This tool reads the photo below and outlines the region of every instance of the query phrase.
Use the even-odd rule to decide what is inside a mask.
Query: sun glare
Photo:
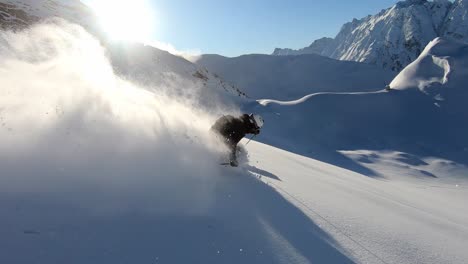
[[[89,3],[97,15],[101,25],[110,38],[116,40],[137,41],[142,42],[149,41],[154,33],[155,22],[154,13],[149,4],[144,0],[121,0],[117,1],[95,0],[93,1],[89,1]]]

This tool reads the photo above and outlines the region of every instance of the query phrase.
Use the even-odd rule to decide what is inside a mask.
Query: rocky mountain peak
[[[436,0],[432,1],[422,0],[406,0],[399,2],[393,6],[383,10],[377,14],[368,16],[361,19],[355,19],[343,25],[336,37],[325,42],[321,41],[320,49],[305,48],[296,51],[288,49],[287,54],[281,49],[276,49],[273,55],[295,55],[310,53],[314,53],[336,59],[362,62],[376,65],[396,71],[400,71],[413,60],[417,58],[427,44],[436,37],[445,37],[462,41],[468,41],[468,0],[458,0],[454,2],[447,0]]]

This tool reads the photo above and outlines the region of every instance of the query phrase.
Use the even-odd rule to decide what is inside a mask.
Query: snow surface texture
[[[404,167],[410,159],[413,163],[412,168],[421,167],[444,170],[447,161],[439,159],[425,159],[426,164],[417,164],[418,160],[404,153],[356,151],[352,152],[355,158],[369,156],[374,160],[367,164],[385,173],[385,180],[375,179],[324,163],[254,142],[249,146],[250,160],[255,166],[251,171],[293,203],[340,246],[353,261],[359,263],[465,263],[468,256],[466,245],[468,241],[468,214],[466,210],[466,200],[468,196],[467,182],[468,168],[456,171],[447,171],[438,179],[431,177],[419,177],[408,183],[408,169]],[[284,263],[333,263],[332,261],[318,260],[305,255],[298,261],[284,261]],[[278,248],[291,246],[284,239]]]
[[[375,15],[370,15],[359,20],[355,19],[351,22],[345,24],[334,39],[325,38],[315,41],[308,47],[300,50],[282,49],[276,49],[273,55],[293,55],[313,53],[341,60],[346,60],[362,62],[378,65],[398,72],[418,57],[425,46],[433,39],[437,37],[443,37],[468,42],[468,5],[466,0],[457,0],[453,2],[446,0],[429,1],[421,0],[408,0],[399,2],[392,7],[382,11]]]
[[[217,55],[203,55],[195,62],[199,65],[205,67],[211,72],[217,73],[229,82],[243,90],[251,97],[256,99],[263,98],[273,98],[281,100],[291,100],[315,92],[333,91],[333,92],[370,91],[382,89],[394,78],[395,73],[378,67],[361,63],[339,61],[312,54],[299,56],[279,56],[257,55],[246,55],[234,58],[228,58]]]

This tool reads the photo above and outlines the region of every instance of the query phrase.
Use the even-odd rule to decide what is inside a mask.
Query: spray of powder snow
[[[175,210],[196,213],[210,205],[210,178],[220,173],[216,162],[220,151],[210,139],[207,132],[213,121],[213,117],[192,107],[190,102],[183,102],[164,93],[165,87],[139,87],[116,76],[100,43],[80,27],[61,21],[53,21],[18,32],[0,32],[0,146],[0,193],[5,196],[20,193],[41,197],[45,195],[57,201],[62,201],[82,207],[115,210],[134,209],[141,205],[146,210]]]

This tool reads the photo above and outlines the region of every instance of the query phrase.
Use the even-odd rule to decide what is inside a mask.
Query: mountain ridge
[[[218,74],[237,87],[239,87],[253,98],[258,99],[268,97],[282,100],[295,99],[314,92],[373,91],[382,89],[394,78],[394,72],[370,65],[362,63],[347,61],[340,61],[315,54],[306,54],[299,56],[276,56],[255,54],[231,58],[215,55],[203,55],[195,62],[212,72]],[[373,76],[373,78],[362,78],[363,75]]]
[[[385,9],[374,15],[370,15],[360,19],[355,19],[343,25],[339,33],[332,39],[326,39],[325,46],[321,47],[324,42],[323,38],[313,42],[309,47],[297,50],[276,48],[272,55],[298,55],[306,53],[314,53],[336,59],[362,62],[380,66],[395,71],[400,71],[411,62],[417,58],[427,44],[436,37],[444,37],[462,41],[468,41],[468,22],[467,15],[468,5],[466,0],[458,0],[454,2],[447,0],[437,0],[433,1],[421,0],[408,0],[399,2],[390,8]]]

